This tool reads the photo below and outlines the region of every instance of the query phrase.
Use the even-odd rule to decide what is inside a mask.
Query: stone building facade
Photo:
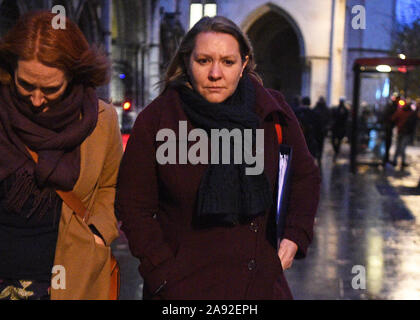
[[[396,0],[191,0],[5,0],[0,0],[0,36],[23,13],[31,9],[50,8],[57,4],[64,5],[70,17],[78,23],[90,42],[101,43],[111,56],[113,63],[113,73],[111,85],[102,91],[117,104],[130,98],[139,111],[160,93],[159,83],[170,58],[183,34],[190,28],[191,4],[216,4],[217,14],[226,16],[239,25],[248,35],[253,45],[257,63],[257,70],[262,76],[266,86],[281,90],[290,102],[295,95],[309,96],[314,104],[320,95],[325,97],[329,105],[336,105],[342,95],[351,101],[352,89],[352,62],[359,57],[389,55],[396,21]],[[365,28],[354,28],[354,21],[361,18],[354,6],[362,6],[365,10]]]
[[[131,41],[137,42],[140,49],[132,53],[136,58],[131,62],[132,70],[137,70],[138,96],[142,98],[137,100],[140,107],[146,105],[161,92],[158,83],[162,78],[169,58],[173,54],[182,34],[190,28],[191,12],[191,4],[204,4],[217,4],[217,14],[228,17],[240,26],[248,35],[254,48],[257,64],[257,71],[262,75],[265,85],[282,91],[290,103],[296,95],[310,97],[313,104],[321,96],[325,97],[329,105],[336,105],[342,96],[351,102],[353,87],[353,63],[356,58],[388,56],[392,45],[392,36],[396,26],[396,12],[397,0],[274,0],[270,1],[262,0],[130,0],[119,1],[113,0],[114,15],[119,9],[118,18],[114,20],[119,25],[126,25],[125,30],[120,30],[117,36],[113,37],[113,58],[122,52],[118,44],[123,37],[131,37]],[[365,12],[356,10],[361,5]],[[364,19],[364,25],[360,25],[360,19]],[[168,39],[172,39],[172,43],[168,45]]]

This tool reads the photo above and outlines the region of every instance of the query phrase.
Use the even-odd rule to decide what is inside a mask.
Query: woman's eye
[[[210,60],[208,59],[202,58],[204,59],[199,59],[196,61],[200,64],[205,64]]]
[[[229,66],[233,65],[235,62],[232,60],[225,60],[224,63]]]
[[[19,85],[27,91],[31,91],[35,90],[36,87],[30,84],[25,81],[21,80],[18,80]]]
[[[48,95],[56,93],[60,88],[61,87],[55,87],[51,88],[41,88],[41,90],[44,94]]]

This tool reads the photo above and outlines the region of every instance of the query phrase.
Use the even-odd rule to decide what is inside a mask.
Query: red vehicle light
[[[125,111],[129,111],[131,108],[131,102],[129,101],[125,101],[127,102],[124,102],[123,106],[123,110]]]

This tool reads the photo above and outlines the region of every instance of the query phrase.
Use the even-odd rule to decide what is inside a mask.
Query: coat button
[[[258,225],[256,223],[252,222],[251,221],[250,227],[251,231],[256,232],[258,232]]]
[[[248,266],[249,271],[251,271],[255,269],[256,267],[256,261],[253,259],[249,261]]]

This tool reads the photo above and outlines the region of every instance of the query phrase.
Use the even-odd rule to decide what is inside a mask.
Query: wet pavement
[[[334,165],[332,161],[332,151],[330,145],[326,143],[322,168],[322,184],[321,199],[316,219],[314,240],[305,259],[295,261],[291,269],[284,271],[295,299],[320,299],[324,300],[349,299],[420,299],[420,189],[416,188],[420,178],[420,146],[412,146],[407,149],[409,166],[402,171],[391,166],[382,167],[358,166],[358,173],[354,175],[349,172],[349,147],[346,143],[342,148],[342,154]],[[123,235],[113,243],[114,254],[120,263],[122,275],[120,299],[142,299],[142,280],[137,271],[138,261],[129,252],[126,240]]]

